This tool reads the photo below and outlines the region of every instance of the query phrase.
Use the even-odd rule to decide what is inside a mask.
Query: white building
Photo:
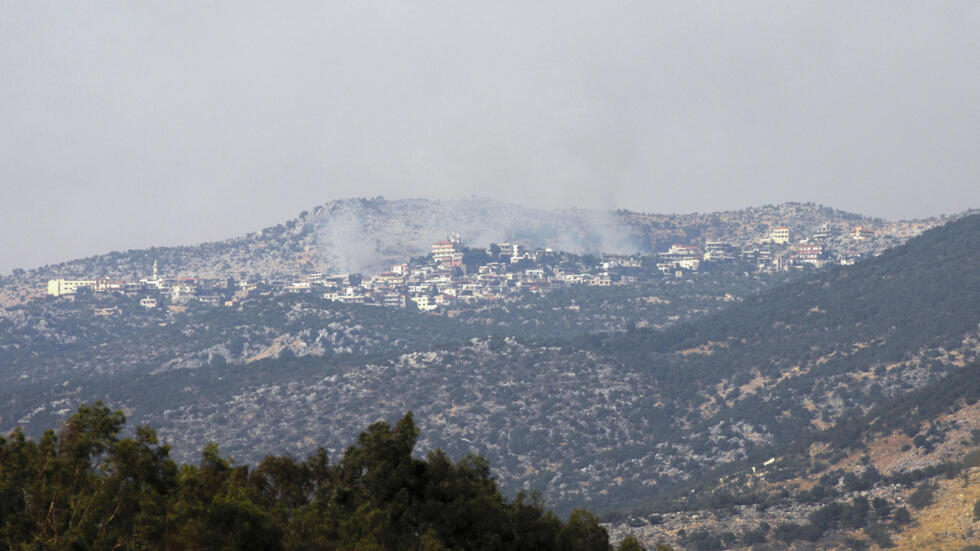
[[[861,240],[870,239],[874,237],[874,231],[864,226],[858,226],[853,228],[850,234],[851,239],[856,240]]]
[[[428,295],[422,295],[420,296],[415,296],[411,297],[411,300],[416,303],[417,306],[420,311],[431,311],[437,309],[438,305],[436,301],[436,297]]]
[[[75,280],[53,279],[48,281],[48,294],[52,296],[74,295],[79,288],[94,288],[96,280]]]
[[[703,259],[706,261],[720,262],[718,261],[730,261],[735,259],[735,249],[729,244],[723,241],[711,240],[705,241]]]
[[[769,239],[772,243],[779,244],[784,244],[789,243],[790,239],[790,233],[789,228],[785,227],[778,227],[773,229],[769,235]]]
[[[434,243],[431,247],[431,253],[434,260],[437,264],[458,265],[462,265],[462,243],[458,234],[450,234],[447,240]]]

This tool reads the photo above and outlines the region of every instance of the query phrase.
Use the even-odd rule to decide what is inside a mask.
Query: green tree
[[[565,523],[545,508],[536,494],[521,494],[511,503],[502,497],[485,458],[469,455],[455,462],[440,450],[431,451],[424,460],[411,456],[419,433],[410,413],[392,426],[382,422],[370,426],[334,465],[322,449],[302,462],[289,457],[269,456],[253,469],[222,456],[214,443],[204,447],[199,464],[176,466],[151,429],[139,426],[132,438],[118,438],[125,417],[99,403],[81,407],[60,432],[49,431],[35,444],[18,429],[0,441],[0,551],[20,549],[246,550],[317,549],[329,550],[420,549],[609,551],[608,534],[593,514],[577,509]]]
[[[202,458],[198,466],[185,465],[181,467],[178,477],[178,489],[168,515],[168,535],[166,543],[166,549],[281,549],[282,531],[274,522],[272,517],[261,505],[261,495],[248,482],[248,466],[236,467],[227,459],[221,456],[217,445],[210,444],[202,451]]]
[[[605,551],[610,550],[608,532],[600,525],[598,517],[583,509],[577,509],[571,513],[567,522],[558,535],[558,548],[562,551]]]
[[[125,420],[123,412],[110,410],[99,402],[92,406],[82,406],[58,433],[48,430],[37,445],[26,440],[19,430],[13,433],[10,440],[0,439],[0,510],[3,523],[0,529],[0,538],[10,550],[22,545],[46,548],[110,549],[122,547],[134,549],[150,548],[165,534],[166,495],[174,488],[176,467],[169,457],[169,448],[159,445],[155,433],[149,428],[139,427],[134,438],[119,439],[118,434]]]
[[[620,542],[618,548],[617,546],[618,551],[647,551],[646,549],[633,534],[628,535]]]

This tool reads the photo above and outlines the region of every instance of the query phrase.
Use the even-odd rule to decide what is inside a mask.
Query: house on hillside
[[[856,240],[864,240],[873,238],[875,232],[869,228],[862,226],[857,226],[853,228],[849,235],[851,239]]]
[[[790,231],[788,227],[777,227],[772,230],[769,235],[769,239],[772,243],[777,244],[785,244],[789,243],[790,239]]]

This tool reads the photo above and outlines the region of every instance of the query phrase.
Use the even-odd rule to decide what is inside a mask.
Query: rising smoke
[[[493,242],[513,241],[532,247],[546,247],[578,254],[616,253],[623,254],[643,250],[642,241],[628,224],[624,224],[613,212],[586,210],[545,210],[533,209],[486,199],[474,199],[439,201],[418,199],[389,201],[380,198],[335,201],[317,210],[318,243],[321,255],[335,273],[361,272],[370,273],[381,271],[408,258],[428,253],[432,242],[445,238],[449,232],[459,233],[467,246],[484,247]]]

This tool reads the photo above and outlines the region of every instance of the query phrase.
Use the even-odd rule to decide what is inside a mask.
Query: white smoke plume
[[[389,201],[378,198],[335,201],[317,210],[318,241],[322,257],[336,273],[358,272],[369,273],[383,270],[410,257],[427,254],[432,243],[445,238],[449,232],[459,233],[467,246],[484,247],[493,242],[513,241],[531,247],[546,247],[579,254],[592,253],[632,253],[641,250],[640,241],[629,226],[620,222],[614,213],[606,211],[580,210],[538,210],[486,199],[439,201],[417,199]]]

